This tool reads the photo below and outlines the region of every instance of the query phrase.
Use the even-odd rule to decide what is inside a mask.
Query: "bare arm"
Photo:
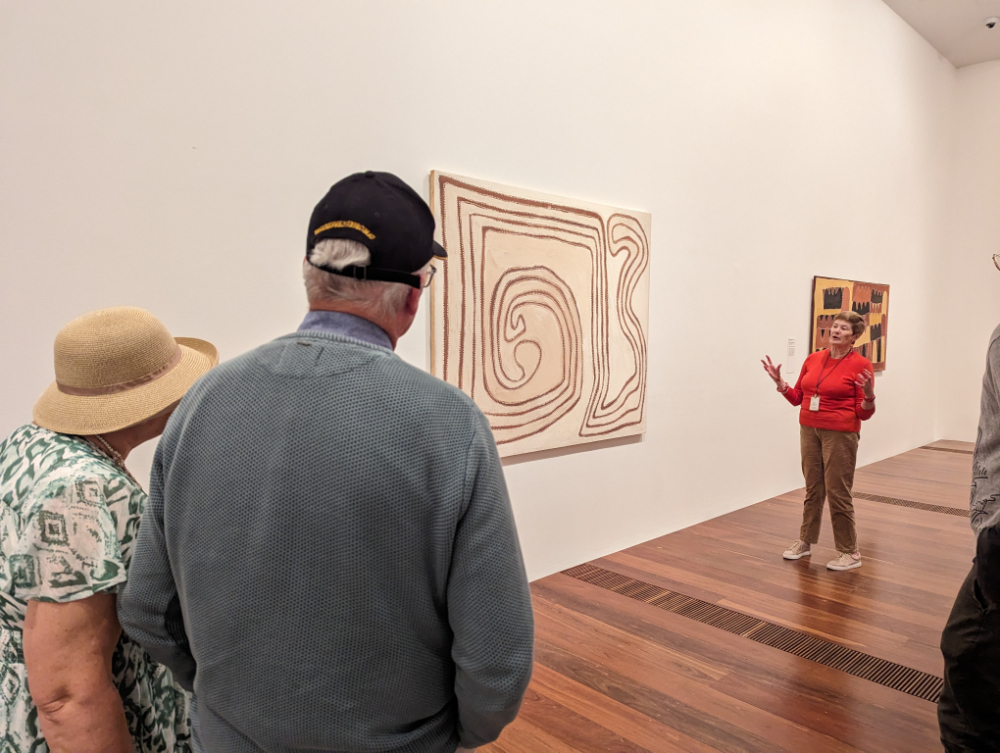
[[[29,601],[24,626],[24,655],[31,695],[39,711],[39,724],[52,753],[131,753],[134,749],[120,697],[112,681],[111,666],[112,656],[121,631],[116,614],[116,598],[114,594],[100,593],[80,600],[63,603]]]

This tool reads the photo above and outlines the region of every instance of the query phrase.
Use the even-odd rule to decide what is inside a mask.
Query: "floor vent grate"
[[[892,505],[951,515],[966,518],[970,517],[970,509],[928,504],[915,501],[858,492],[854,492],[852,496],[855,498]]]
[[[941,452],[946,452],[950,453],[972,455],[973,451],[969,450],[950,448],[939,447],[931,446],[921,446],[920,449],[923,449]]]
[[[943,687],[942,678],[879,658],[817,637],[669,590],[588,564],[563,571],[565,575],[694,620],[863,679],[936,703]]]

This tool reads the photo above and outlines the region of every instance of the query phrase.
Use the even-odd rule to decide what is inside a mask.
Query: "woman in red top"
[[[866,328],[865,320],[855,312],[842,312],[835,317],[830,329],[830,348],[811,354],[806,358],[796,385],[792,388],[781,378],[780,365],[775,366],[769,357],[761,363],[779,390],[792,405],[800,406],[800,436],[802,467],[806,485],[803,520],[799,539],[782,555],[786,559],[795,560],[811,555],[811,545],[818,540],[825,497],[829,501],[835,544],[840,556],[826,565],[828,569],[840,571],[861,567],[861,558],[857,543],[852,493],[861,421],[869,419],[875,413],[872,363],[853,349],[853,345]]]

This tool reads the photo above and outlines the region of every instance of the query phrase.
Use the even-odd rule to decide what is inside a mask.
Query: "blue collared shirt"
[[[377,325],[361,317],[348,313],[335,311],[313,310],[308,313],[297,331],[316,330],[331,333],[350,338],[381,347],[393,350],[393,345],[387,333]]]

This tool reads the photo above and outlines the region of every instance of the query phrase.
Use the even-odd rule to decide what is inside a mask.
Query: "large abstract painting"
[[[432,372],[470,394],[489,420],[501,454],[506,456],[642,433],[645,429],[650,237],[651,215],[509,187],[435,171],[431,175],[431,203],[437,223],[438,240],[449,253],[432,282]]]
[[[829,331],[836,313],[853,310],[864,318],[867,330],[856,341],[854,349],[872,362],[875,371],[883,371],[886,366],[886,350],[889,298],[889,285],[821,277],[814,277],[812,320],[812,352],[829,347]]]

